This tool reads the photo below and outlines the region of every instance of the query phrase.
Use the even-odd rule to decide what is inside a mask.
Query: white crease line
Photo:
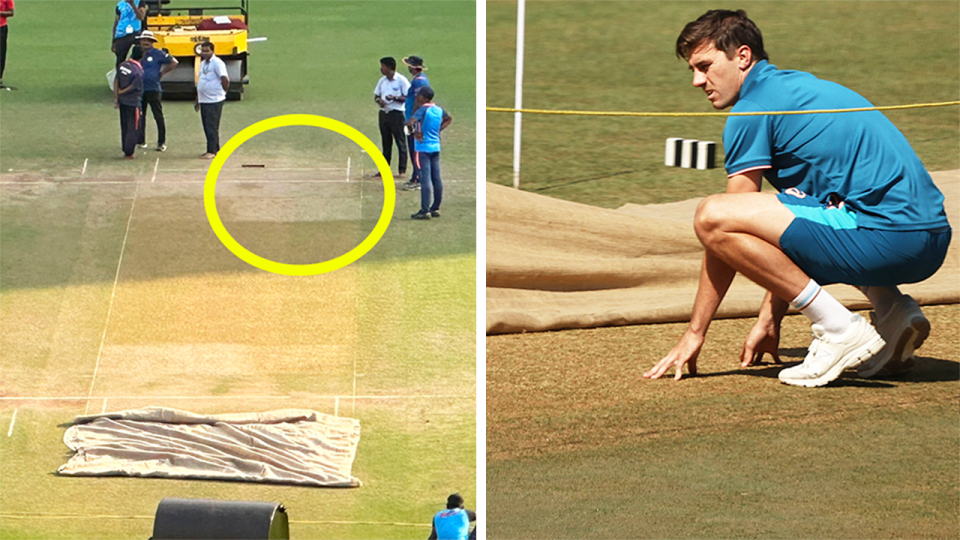
[[[17,402],[28,401],[79,401],[93,399],[128,400],[232,400],[275,399],[280,400],[291,399],[310,400],[347,398],[352,399],[368,399],[372,400],[385,399],[389,400],[410,399],[447,399],[454,398],[461,399],[475,397],[471,395],[457,395],[434,394],[430,395],[321,395],[299,396],[261,395],[215,396],[99,396],[95,397],[87,396],[61,396],[57,397],[49,396],[23,397],[0,397],[0,402],[5,401]]]
[[[256,167],[257,170],[279,171],[338,171],[345,170],[341,167],[323,168],[277,168],[266,166],[262,168]],[[195,173],[203,175],[206,173],[206,169],[165,169],[165,172],[191,173]],[[221,170],[221,174],[227,172],[240,171],[250,168],[237,167],[239,168],[225,168]]]
[[[157,176],[157,172],[159,164],[159,156],[156,161],[151,180],[151,183],[155,182]]]
[[[349,183],[350,178],[351,166],[351,159],[349,155],[347,161],[347,166],[346,179]]]
[[[101,410],[101,414],[104,414],[106,411],[107,404],[108,400],[108,398],[104,398]]]
[[[335,184],[352,183],[343,179],[303,180],[294,180],[272,179],[266,180],[258,179],[256,180],[220,180],[217,184],[307,184],[311,183],[322,184]],[[88,185],[116,185],[120,184],[133,185],[147,182],[129,181],[76,181],[65,180],[53,182],[18,182],[14,181],[0,182],[0,185],[48,185],[52,184],[61,185],[83,186]],[[161,181],[166,185],[200,185],[205,184],[205,180],[184,180],[180,181]],[[451,183],[461,183],[465,181],[461,180],[444,180],[444,184]]]
[[[89,158],[86,158],[82,167],[81,176],[82,177],[83,177],[87,168]]]
[[[84,414],[87,414],[96,379],[108,328],[121,268],[126,244],[128,237],[136,200],[139,189],[139,183],[137,183],[129,214],[120,254],[114,280],[100,344],[86,404]]]
[[[11,435],[12,435],[12,433],[16,419],[16,414],[17,416],[18,409],[15,409],[13,414],[11,420],[7,434],[8,439]]]

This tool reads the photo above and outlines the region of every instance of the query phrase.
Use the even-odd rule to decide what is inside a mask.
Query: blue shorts
[[[855,216],[841,205],[827,206],[797,190],[786,190],[777,197],[796,217],[780,237],[780,245],[783,252],[819,285],[842,283],[860,286],[891,286],[922,281],[934,274],[944,261],[951,237],[950,226],[924,231],[897,231],[857,228]]]

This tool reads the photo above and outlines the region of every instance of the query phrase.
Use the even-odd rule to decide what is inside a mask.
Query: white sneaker
[[[872,311],[870,315],[874,325],[887,344],[882,350],[869,360],[857,367],[858,375],[867,378],[877,375],[897,375],[910,370],[914,364],[914,353],[930,334],[931,326],[914,299],[908,295],[904,295],[894,303],[889,312],[881,320]]]
[[[884,340],[868,322],[861,315],[854,314],[851,318],[851,326],[845,334],[837,336],[827,334],[822,326],[816,324],[812,325],[813,341],[803,362],[799,365],[780,371],[779,378],[783,383],[797,386],[816,387],[825,385],[839,377],[845,369],[857,366],[879,352],[884,346]]]

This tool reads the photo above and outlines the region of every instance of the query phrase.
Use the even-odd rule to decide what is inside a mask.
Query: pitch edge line
[[[85,408],[84,414],[88,414],[90,401],[92,396],[104,345],[115,296],[127,240],[129,233],[139,188],[138,182],[134,194],[122,244],[114,280],[102,335],[97,357]]]
[[[17,411],[18,413],[18,409],[19,408],[15,409],[13,414],[11,420],[7,434],[8,439],[12,434],[13,430],[16,419]]]

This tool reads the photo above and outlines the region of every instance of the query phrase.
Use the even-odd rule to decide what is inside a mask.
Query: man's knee
[[[707,245],[718,240],[718,235],[722,233],[726,214],[722,202],[723,194],[714,194],[703,199],[699,204],[696,210],[694,218],[694,230],[702,244]]]

